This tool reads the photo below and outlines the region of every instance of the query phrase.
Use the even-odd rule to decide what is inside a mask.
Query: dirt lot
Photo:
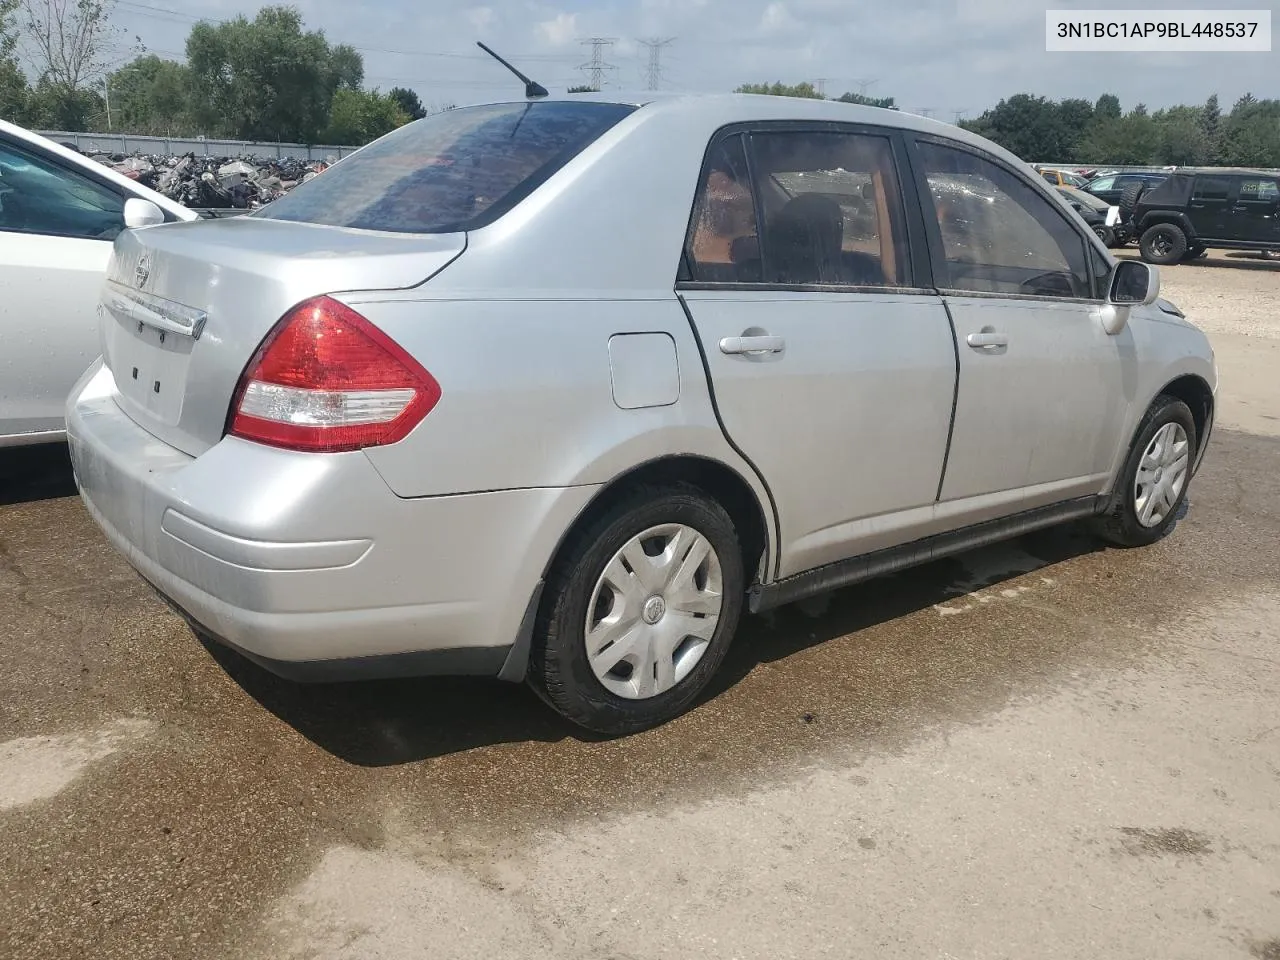
[[[652,733],[606,743],[578,737],[519,687],[433,680],[301,689],[274,679],[229,653],[201,646],[107,547],[73,495],[63,453],[22,454],[0,492],[0,950],[2,958],[332,958],[338,960],[765,958],[1280,958],[1280,301],[1280,264],[1217,256],[1164,271],[1165,291],[1212,335],[1222,374],[1220,425],[1185,516],[1168,539],[1147,551],[1105,551],[1073,529],[1051,531],[839,593],[825,611],[788,609],[744,627],[713,697],[688,716]]]

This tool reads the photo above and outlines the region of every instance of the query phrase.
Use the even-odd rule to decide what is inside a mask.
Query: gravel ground
[[[1220,426],[1185,513],[1170,537],[1145,551],[1104,550],[1073,527],[1049,531],[837,593],[827,607],[788,608],[744,625],[714,693],[695,711],[658,730],[608,743],[577,735],[519,687],[467,681],[419,681],[303,688],[281,682],[226,651],[202,646],[107,546],[73,495],[64,451],[27,451],[10,460],[0,510],[0,958],[32,960],[332,960],[802,958],[1130,958],[1274,960],[1280,956],[1280,384],[1276,372],[1280,263],[1257,268],[1219,257],[1163,271],[1166,293],[1211,333],[1222,372]]]

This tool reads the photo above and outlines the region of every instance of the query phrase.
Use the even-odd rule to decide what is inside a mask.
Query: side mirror
[[[127,228],[132,229],[154,225],[165,222],[164,212],[153,202],[147,199],[134,197],[126,200],[124,207],[124,221]]]
[[[1115,335],[1121,332],[1127,324],[1131,307],[1136,304],[1150,305],[1159,297],[1160,281],[1158,269],[1141,261],[1121,260],[1112,272],[1107,302],[1102,311],[1102,324],[1107,334]]]
[[[1108,298],[1108,302],[1116,305],[1151,304],[1158,300],[1160,289],[1160,279],[1158,269],[1144,262],[1132,260],[1121,260],[1113,271]]]

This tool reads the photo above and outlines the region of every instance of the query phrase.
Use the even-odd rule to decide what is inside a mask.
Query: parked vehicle
[[[1148,189],[1164,181],[1169,174],[1163,173],[1115,173],[1100,176],[1085,183],[1082,189],[1104,201],[1109,204],[1119,205],[1127,187],[1138,184]]]
[[[1078,189],[1083,189],[1086,183],[1086,178],[1063,169],[1041,167],[1036,170],[1044,180],[1053,186],[1062,187],[1072,187]]]
[[[120,174],[104,168],[75,151],[9,123],[0,120],[0,447],[60,440],[63,436],[66,395],[86,366],[100,351],[96,311],[113,239],[126,227],[158,222],[193,220],[197,214]]]
[[[242,217],[121,234],[102,299],[103,355],[68,399],[72,461],[84,503],[113,543],[200,630],[284,675],[311,678],[415,672],[471,673],[527,682],[553,707],[582,727],[614,735],[661,723],[690,707],[720,665],[742,615],[1052,524],[1085,518],[1112,544],[1149,545],[1170,530],[1205,451],[1213,421],[1216,372],[1207,338],[1159,295],[1158,271],[1136,260],[1120,264],[1019,158],[962,129],[893,111],[797,98],[593,94],[459,108],[400,127],[279,200]]]
[[[1134,207],[1133,219],[1143,259],[1150,263],[1170,264],[1204,255],[1209,247],[1260,251],[1264,256],[1280,254],[1280,175],[1263,171],[1235,169],[1183,170],[1173,173],[1162,183],[1140,195]]]
[[[1089,227],[1108,248],[1124,246],[1130,237],[1128,226],[1120,220],[1119,207],[1114,207],[1083,191],[1070,187],[1057,187],[1058,191],[1081,217]]]

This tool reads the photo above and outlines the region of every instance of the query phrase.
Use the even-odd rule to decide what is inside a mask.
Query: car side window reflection
[[[116,193],[90,180],[5,142],[0,142],[0,231],[87,239],[112,240],[124,229],[123,211],[124,199]]]
[[[1073,299],[1092,299],[1095,295],[1084,240],[1047,198],[1000,166],[962,150],[928,142],[917,143],[942,239],[945,268],[938,285],[954,290]]]
[[[761,279],[760,247],[744,145],[741,136],[735,135],[722,140],[713,149],[708,159],[707,168],[696,199],[694,225],[688,251],[690,276],[693,281],[719,283],[758,283]]]

